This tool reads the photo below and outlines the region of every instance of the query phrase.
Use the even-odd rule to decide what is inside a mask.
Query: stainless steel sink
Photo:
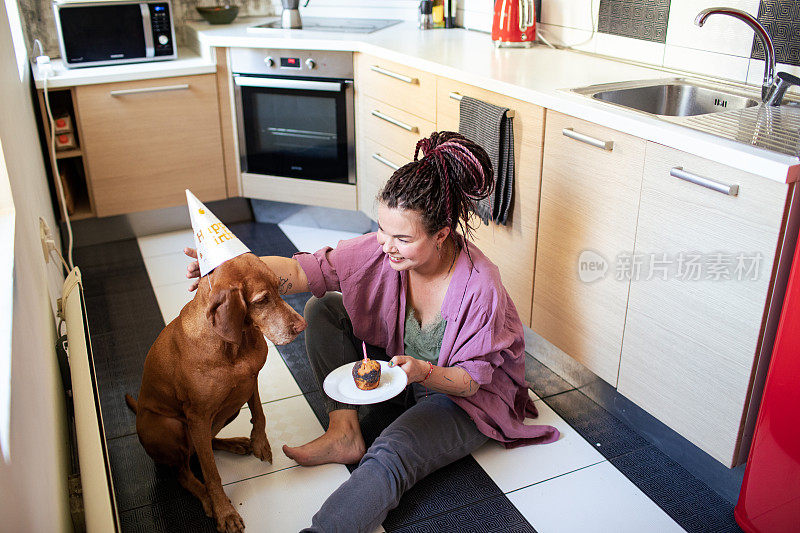
[[[783,104],[779,106],[760,105],[760,94],[745,87],[732,86],[686,78],[671,78],[659,80],[644,80],[596,85],[566,90],[598,101],[648,115],[657,119],[679,125],[752,146],[795,157],[800,156],[800,105],[796,99],[784,99]]]
[[[669,117],[680,117],[701,115],[747,108],[759,105],[759,101],[744,94],[739,94],[685,79],[671,79],[630,82],[591,86],[572,90],[575,92],[602,101],[653,115]]]

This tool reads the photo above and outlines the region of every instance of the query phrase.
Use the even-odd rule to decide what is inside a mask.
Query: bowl
[[[218,5],[216,6],[198,6],[196,9],[206,21],[212,24],[227,24],[232,22],[238,14],[239,8],[238,6],[226,5]]]

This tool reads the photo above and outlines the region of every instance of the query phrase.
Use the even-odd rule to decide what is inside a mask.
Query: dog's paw
[[[251,441],[253,454],[262,461],[266,461],[272,464],[272,453],[270,445],[265,435],[255,436],[251,436]]]
[[[219,514],[216,521],[217,530],[221,533],[241,533],[244,531],[245,527],[243,520],[236,510],[229,504],[226,509]]]

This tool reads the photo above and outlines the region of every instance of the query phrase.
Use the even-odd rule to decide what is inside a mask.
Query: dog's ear
[[[244,320],[246,315],[246,304],[239,288],[216,290],[210,295],[206,315],[215,332],[227,342],[240,345],[242,340]]]

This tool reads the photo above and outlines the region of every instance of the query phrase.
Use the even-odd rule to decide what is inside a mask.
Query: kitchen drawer
[[[431,122],[436,122],[436,76],[404,65],[388,61],[364,54],[357,54],[355,61],[355,88],[358,93],[374,98],[395,107],[406,111]]]
[[[359,148],[359,171],[358,191],[359,209],[373,219],[377,221],[377,205],[375,199],[380,190],[396,169],[411,161],[412,157],[404,156],[369,138],[363,138]]]
[[[617,279],[613,265],[618,255],[632,252],[635,240],[639,199],[646,142],[642,139],[552,111],[547,111],[533,304],[532,329],[612,385],[616,385],[622,344],[629,283]],[[607,269],[598,279],[586,272],[582,281],[579,269],[582,264],[604,264]],[[608,150],[583,141],[614,144]],[[567,136],[574,133],[585,136],[581,141]]]
[[[216,75],[209,74],[79,86],[75,90],[83,145],[89,174],[88,179],[96,214],[100,217],[186,204],[185,189],[190,189],[202,202],[227,198],[223,157]]]
[[[736,463],[741,421],[748,406],[751,378],[760,341],[789,186],[651,142],[647,146],[634,257],[641,258],[642,276],[631,281],[618,385],[618,391],[721,462],[732,467]],[[738,193],[729,195],[673,176],[676,168],[728,185],[738,185]],[[662,268],[653,274],[654,258]]]
[[[426,120],[373,98],[361,94],[359,101],[359,119],[360,135],[379,141],[385,146],[391,147],[394,151],[412,158],[418,141],[422,138],[428,137],[435,129],[435,123]]]

